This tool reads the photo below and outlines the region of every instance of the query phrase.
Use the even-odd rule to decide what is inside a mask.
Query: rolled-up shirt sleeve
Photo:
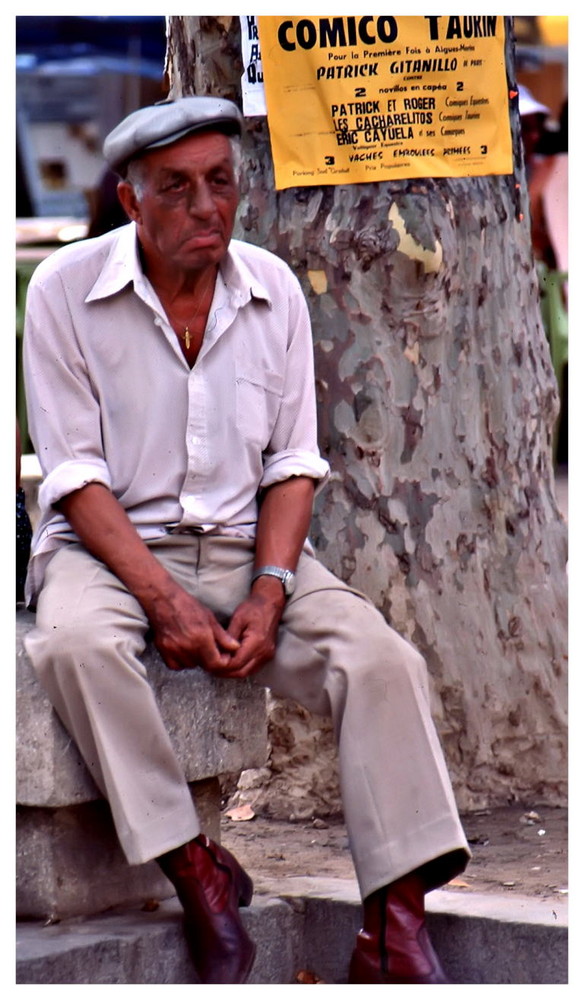
[[[261,484],[262,489],[294,476],[306,476],[317,480],[317,491],[322,488],[329,476],[330,472],[328,463],[311,452],[297,450],[281,451],[265,462],[265,469]]]
[[[23,352],[23,363],[30,435],[45,479],[39,491],[39,505],[43,511],[68,494],[91,482],[99,482],[111,489],[111,479],[103,452],[99,403],[94,393],[83,355],[74,328],[67,300],[67,290],[60,275],[53,270],[49,259],[39,266],[32,279],[28,290]]]
[[[330,474],[329,464],[320,455],[317,442],[317,423],[312,334],[307,304],[297,279],[291,276],[288,306],[288,336],[284,385],[281,405],[269,445],[264,454],[264,472],[260,486],[264,488],[294,476],[307,476],[317,480],[317,490],[321,489]]]
[[[111,489],[111,481],[108,469],[105,462],[88,462],[81,460],[63,461],[47,475],[39,489],[38,497],[40,508],[45,509],[53,505],[69,494],[92,482],[99,482]]]

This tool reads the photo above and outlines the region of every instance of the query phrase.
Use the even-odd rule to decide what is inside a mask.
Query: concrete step
[[[427,897],[428,923],[433,943],[453,984],[560,984],[568,982],[568,917],[566,900],[436,890]],[[181,930],[181,908],[176,899],[164,901],[150,911],[136,910],[68,920],[47,926],[37,923],[19,923],[16,931],[17,984],[185,984],[197,982]],[[305,878],[289,878],[274,882],[259,882],[252,906],[241,914],[258,949],[249,984],[294,984],[301,972],[313,974],[318,982],[346,984],[348,964],[361,919],[361,909],[356,883],[352,880]]]

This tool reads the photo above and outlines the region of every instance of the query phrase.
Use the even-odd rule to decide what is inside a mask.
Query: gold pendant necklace
[[[205,285],[198,303],[197,308],[193,316],[187,323],[183,334],[178,334],[179,338],[184,341],[187,351],[190,350],[192,340],[196,333],[191,333],[190,326],[193,326],[199,317],[204,303],[205,297],[209,289],[211,282],[216,275],[216,271],[212,271],[210,276]],[[167,306],[166,311],[171,321],[171,326],[182,325],[178,320],[174,320]]]

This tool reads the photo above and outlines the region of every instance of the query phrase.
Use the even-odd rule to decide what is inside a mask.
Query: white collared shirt
[[[44,477],[39,493],[40,522],[34,535],[26,598],[34,601],[42,583],[47,558],[61,545],[76,538],[65,518],[52,504],[90,482],[103,483],[117,497],[141,536],[148,540],[175,530],[211,531],[250,537],[255,535],[258,490],[299,474],[324,482],[330,468],[318,453],[311,330],[306,303],[297,279],[281,259],[252,245],[233,240],[219,273],[201,350],[193,369],[189,367],[159,299],[140,266],[134,223],[106,235],[59,249],[37,267],[29,286],[24,341],[24,367],[30,432]]]

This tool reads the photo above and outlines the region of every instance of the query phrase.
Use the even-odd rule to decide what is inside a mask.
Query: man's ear
[[[137,198],[133,186],[126,181],[120,181],[117,187],[117,191],[118,197],[123,208],[126,213],[131,220],[138,223],[141,222],[141,217],[140,204]]]

